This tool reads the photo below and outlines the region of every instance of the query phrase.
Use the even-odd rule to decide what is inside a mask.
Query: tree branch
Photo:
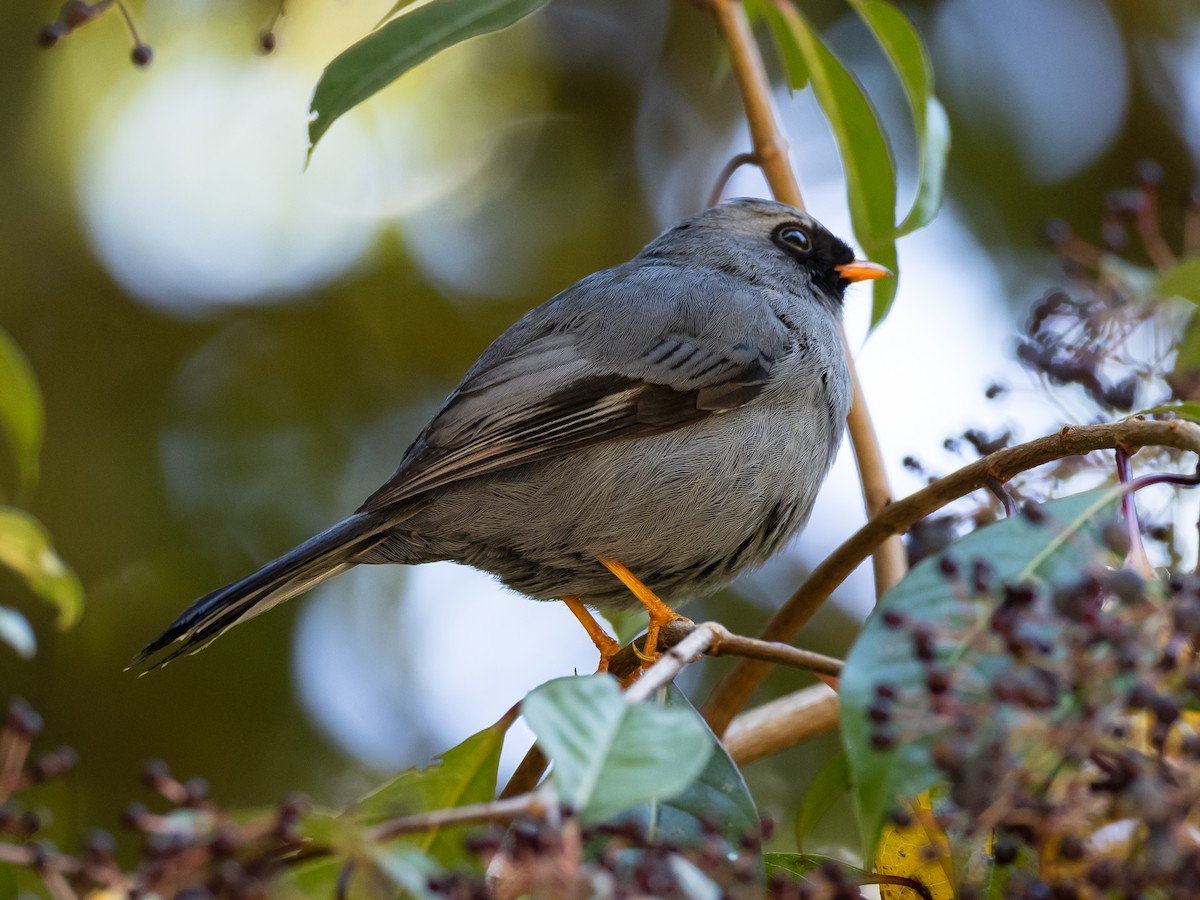
[[[778,752],[837,727],[839,706],[837,695],[827,685],[817,684],[761,705],[734,718],[721,741],[734,761],[741,765]]]
[[[1100,450],[1121,447],[1131,451],[1145,446],[1163,446],[1200,454],[1200,426],[1181,419],[1161,420],[1129,419],[1118,423],[1088,426],[1065,426],[1059,432],[993,453],[885,508],[824,560],[778,612],[760,635],[765,640],[789,642],[833,591],[878,545],[907,531],[913,524],[950,502],[987,485],[990,478],[1004,483],[1019,473],[1056,460]],[[744,707],[767,670],[767,664],[756,660],[742,660],[718,686],[704,708],[705,717],[716,734],[723,735],[734,715]]]
[[[556,801],[546,788],[513,797],[426,812],[385,821],[367,830],[364,834],[368,840],[374,842],[383,842],[401,835],[447,826],[497,821],[505,822],[523,814],[542,816]]]
[[[788,158],[788,143],[778,124],[771,98],[770,82],[744,10],[741,0],[713,0],[711,7],[719,31],[725,39],[729,49],[731,67],[742,97],[753,144],[753,158],[762,170],[776,198],[801,210],[805,208],[801,192]]]
[[[804,210],[801,191],[788,159],[788,146],[771,102],[771,86],[741,0],[711,0],[710,4],[718,29],[728,45],[731,65],[741,96],[753,143],[753,157],[761,168],[774,196],[781,201]],[[892,494],[882,454],[852,357],[843,331],[842,339],[853,388],[852,404],[847,423],[868,516],[877,515],[891,500]],[[877,598],[902,578],[908,566],[902,544],[896,539],[881,543],[875,555],[874,572]]]

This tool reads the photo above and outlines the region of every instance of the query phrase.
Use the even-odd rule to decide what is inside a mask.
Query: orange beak
[[[894,275],[890,270],[879,264],[865,260],[855,260],[849,263],[836,266],[835,270],[844,281],[854,282],[877,279]]]

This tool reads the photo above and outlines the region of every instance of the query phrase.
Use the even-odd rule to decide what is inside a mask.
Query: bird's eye
[[[806,253],[812,249],[812,241],[806,230],[794,225],[789,225],[781,228],[776,235],[777,242],[785,249]]]

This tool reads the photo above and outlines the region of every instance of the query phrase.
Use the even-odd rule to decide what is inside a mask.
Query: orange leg
[[[611,658],[620,650],[620,644],[616,641],[602,628],[589,611],[576,596],[564,596],[562,600],[584,628],[600,653],[600,660],[597,672],[602,673],[607,672]]]
[[[646,608],[649,614],[649,625],[643,652],[646,658],[651,660],[655,658],[658,636],[662,627],[672,621],[679,619],[690,621],[673,610],[659,598],[625,566],[617,560],[599,556],[599,561],[621,580],[625,585]]]

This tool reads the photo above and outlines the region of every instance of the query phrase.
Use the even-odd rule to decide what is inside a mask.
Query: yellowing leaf
[[[907,878],[922,884],[934,900],[954,900],[949,840],[946,835],[935,823],[930,795],[926,793],[908,803],[912,822],[904,827],[889,823],[884,827],[876,854],[876,870],[879,874]],[[881,900],[912,900],[912,890],[896,885],[880,884]]]
[[[8,507],[0,507],[0,563],[21,576],[32,591],[57,608],[59,628],[66,628],[74,624],[82,613],[83,591],[78,579],[54,551],[48,534],[37,520],[24,511]]]

